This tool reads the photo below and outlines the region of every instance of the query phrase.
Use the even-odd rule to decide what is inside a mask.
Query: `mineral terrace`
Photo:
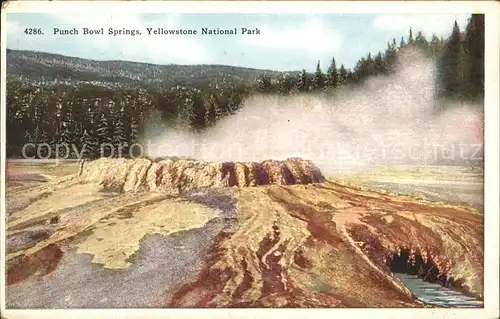
[[[434,203],[344,184],[338,181],[326,179],[312,162],[299,159],[253,163],[211,163],[185,159],[101,159],[81,164],[77,173],[41,183],[8,188],[7,282],[7,308],[115,307],[425,307],[392,273],[401,262],[418,266],[419,274],[429,280],[448,285],[479,299],[483,299],[483,214],[471,207]]]

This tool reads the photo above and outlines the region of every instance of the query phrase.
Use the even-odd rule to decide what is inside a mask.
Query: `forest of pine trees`
[[[389,74],[394,71],[397,51],[407,47],[419,48],[427,55],[436,59],[438,67],[438,93],[440,98],[481,101],[484,94],[484,15],[475,14],[470,17],[466,30],[460,30],[456,22],[448,39],[430,35],[430,42],[422,32],[415,33],[410,29],[407,37],[401,37],[398,45],[395,39],[388,43],[386,51],[375,54],[369,53],[358,61],[352,70],[342,65],[338,66],[334,57],[326,69],[318,62],[314,73],[300,72],[282,73],[279,78],[264,75],[254,83],[243,82],[235,83],[215,78],[207,87],[183,86],[178,85],[168,88],[160,88],[136,86],[118,89],[89,84],[76,86],[66,85],[28,85],[21,81],[10,79],[7,83],[7,157],[21,157],[21,148],[29,142],[36,146],[26,149],[26,156],[45,157],[50,150],[52,158],[64,150],[57,150],[57,145],[70,144],[71,157],[76,157],[76,151],[80,152],[85,144],[83,157],[95,157],[100,155],[100,144],[120,145],[126,153],[127,147],[136,143],[148,120],[152,116],[165,127],[201,131],[214,125],[221,118],[232,114],[242,107],[244,99],[255,92],[287,95],[307,92],[330,91],[340,87],[361,83],[370,76]],[[42,143],[45,147],[37,148]]]

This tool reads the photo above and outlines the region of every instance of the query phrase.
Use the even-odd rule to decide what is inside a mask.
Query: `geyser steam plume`
[[[257,161],[298,157],[311,160],[326,174],[342,170],[365,169],[371,166],[394,163],[403,164],[434,164],[445,159],[450,163],[477,159],[483,140],[483,113],[480,107],[463,103],[436,101],[435,96],[436,64],[413,50],[399,50],[396,74],[371,78],[362,86],[345,88],[332,95],[324,94],[313,94],[283,97],[278,95],[255,95],[246,100],[242,109],[236,114],[218,122],[215,127],[202,134],[187,133],[173,130],[159,131],[150,130],[145,136],[146,153],[151,156],[183,156],[212,161]]]

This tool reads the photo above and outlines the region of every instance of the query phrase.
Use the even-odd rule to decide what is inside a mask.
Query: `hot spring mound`
[[[86,182],[97,182],[107,190],[127,192],[156,191],[176,195],[183,191],[200,188],[215,187],[248,187],[272,184],[285,185],[319,183],[325,180],[319,169],[310,161],[298,158],[290,158],[282,161],[274,160],[268,160],[261,162],[228,162],[218,163],[179,158],[157,159],[142,158],[138,159],[112,158],[102,158],[92,161],[82,162],[78,174],[78,178]]]

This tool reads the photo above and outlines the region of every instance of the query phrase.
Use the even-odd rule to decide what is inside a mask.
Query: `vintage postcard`
[[[2,210],[2,314],[7,318],[140,316],[256,318],[270,315],[288,318],[348,316],[498,318],[499,124],[498,3],[494,2],[150,2],[18,1],[5,3],[2,12],[1,206]]]

